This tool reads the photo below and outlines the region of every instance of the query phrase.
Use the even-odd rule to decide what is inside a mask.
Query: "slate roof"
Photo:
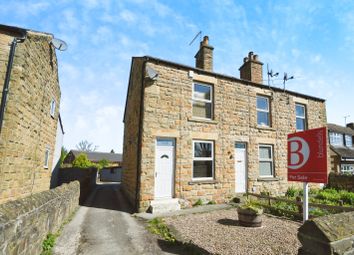
[[[348,127],[344,127],[336,124],[328,123],[327,126],[329,131],[331,131],[339,133],[346,134],[354,136],[354,130]]]
[[[352,148],[344,147],[335,147],[331,145],[330,148],[336,153],[343,158],[354,158],[354,148],[350,149]]]
[[[93,162],[97,162],[103,159],[105,159],[109,161],[110,162],[122,162],[122,154],[117,153],[101,152],[90,152],[75,150],[71,150],[71,151],[75,156],[76,157],[80,154],[82,153],[87,155],[88,159]]]

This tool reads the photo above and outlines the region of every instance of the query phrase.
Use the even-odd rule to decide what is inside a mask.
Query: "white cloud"
[[[122,21],[130,23],[134,23],[136,20],[136,15],[132,12],[128,10],[124,10],[120,12],[119,17]]]

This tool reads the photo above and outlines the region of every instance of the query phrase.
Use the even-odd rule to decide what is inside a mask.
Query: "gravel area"
[[[297,238],[297,231],[301,224],[287,220],[265,215],[263,215],[263,226],[259,228],[250,228],[239,226],[238,223],[237,211],[234,207],[233,209],[216,211],[205,213],[171,217],[165,218],[166,224],[171,225],[185,241],[191,241],[193,244],[202,248],[213,254],[251,255],[254,254],[260,255],[271,254],[273,255],[297,254],[300,243]]]

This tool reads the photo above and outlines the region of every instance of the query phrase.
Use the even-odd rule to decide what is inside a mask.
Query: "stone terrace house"
[[[196,57],[196,68],[152,57],[133,57],[131,67],[124,119],[125,129],[124,133],[123,164],[124,170],[122,184],[127,196],[140,212],[150,207],[158,209],[162,207],[179,208],[178,201],[182,206],[193,203],[200,199],[219,203],[227,201],[237,193],[269,191],[273,194],[285,192],[289,186],[296,183],[287,183],[287,134],[295,131],[326,126],[326,116],[325,101],[322,99],[263,85],[262,65],[257,56],[250,52],[240,68],[240,78],[225,75],[213,72],[213,49],[208,42],[208,37],[204,37]]]
[[[330,123],[327,125],[329,134],[330,153],[331,171],[337,173],[347,173],[354,174],[354,149],[353,145],[354,127],[354,123],[348,123],[346,127]]]
[[[56,140],[57,126],[60,125],[59,118],[60,95],[61,95],[58,78],[57,61],[55,50],[52,44],[53,35],[10,26],[0,25],[0,91],[1,95],[0,110],[0,203],[22,197],[37,192],[49,189],[52,170],[56,162],[53,162]]]

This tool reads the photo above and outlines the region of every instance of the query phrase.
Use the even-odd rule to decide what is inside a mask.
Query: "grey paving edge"
[[[234,205],[230,204],[218,204],[216,205],[206,205],[194,207],[193,208],[183,209],[166,213],[155,214],[143,212],[141,213],[137,213],[133,214],[133,216],[146,220],[150,220],[155,218],[158,217],[170,217],[175,216],[192,214],[209,212],[217,210],[229,209],[235,207]]]

